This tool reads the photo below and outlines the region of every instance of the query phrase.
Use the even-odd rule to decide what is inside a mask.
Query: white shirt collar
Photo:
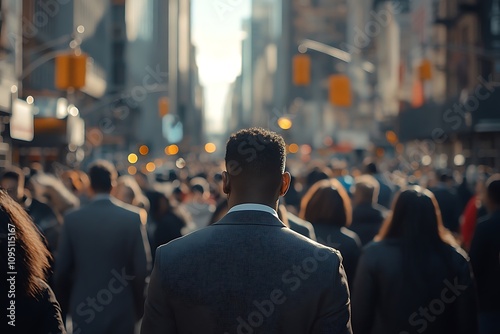
[[[103,193],[99,193],[95,195],[94,196],[91,200],[94,201],[105,200],[109,200],[111,199],[111,195],[109,194]]]
[[[229,213],[240,211],[261,211],[269,213],[276,217],[278,219],[280,218],[279,217],[276,211],[272,208],[266,205],[253,203],[243,203],[245,204],[241,204],[233,206],[228,212]]]

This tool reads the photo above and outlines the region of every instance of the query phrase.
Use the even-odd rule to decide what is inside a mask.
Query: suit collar
[[[227,214],[220,220],[214,224],[214,226],[221,225],[260,225],[267,226],[286,227],[282,221],[278,219],[270,213],[262,211],[256,211],[247,210],[243,211],[239,211],[231,212]]]

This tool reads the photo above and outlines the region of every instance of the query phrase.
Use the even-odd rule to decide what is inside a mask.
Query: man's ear
[[[282,182],[280,192],[280,196],[284,196],[287,192],[290,186],[291,182],[291,174],[288,172],[286,172],[282,174]]]
[[[228,195],[230,193],[231,187],[229,174],[227,171],[223,171],[222,174],[222,189],[224,193]]]

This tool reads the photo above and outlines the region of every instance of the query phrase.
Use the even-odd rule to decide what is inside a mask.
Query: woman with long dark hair
[[[46,275],[49,268],[50,253],[43,243],[41,235],[23,208],[4,191],[0,189],[0,244],[2,248],[0,262],[2,270],[7,273],[8,280],[1,283],[6,287],[3,297],[6,303],[1,309],[8,312],[2,320],[6,327],[8,333],[65,333],[60,307],[51,289],[46,282]]]
[[[355,334],[374,333],[468,333],[477,333],[476,294],[467,255],[457,245],[450,232],[443,227],[438,204],[431,192],[417,186],[413,186],[401,192],[394,202],[393,213],[384,224],[374,242],[365,247],[359,261],[352,297],[352,313],[353,329]]]

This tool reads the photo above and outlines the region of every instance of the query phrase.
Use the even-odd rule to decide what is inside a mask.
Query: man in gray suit
[[[240,131],[230,137],[226,149],[226,170],[223,174],[223,189],[228,197],[229,212],[219,222],[159,247],[156,252],[156,258],[146,301],[141,333],[145,334],[166,333],[215,333],[219,334],[282,333],[351,333],[349,291],[339,251],[321,245],[287,228],[278,218],[276,211],[279,197],[285,195],[290,183],[290,174],[285,172],[285,144],[282,137],[262,129],[254,128]]]
[[[117,173],[113,165],[106,161],[98,161],[91,166],[89,172],[92,200],[88,205],[70,213],[65,217],[61,237],[55,272],[56,295],[64,312],[71,316],[73,325],[73,333],[83,334],[88,333],[94,334],[105,333],[133,334],[137,322],[143,314],[145,281],[150,269],[150,254],[145,228],[145,214],[133,207],[111,198],[109,194],[116,180]]]

